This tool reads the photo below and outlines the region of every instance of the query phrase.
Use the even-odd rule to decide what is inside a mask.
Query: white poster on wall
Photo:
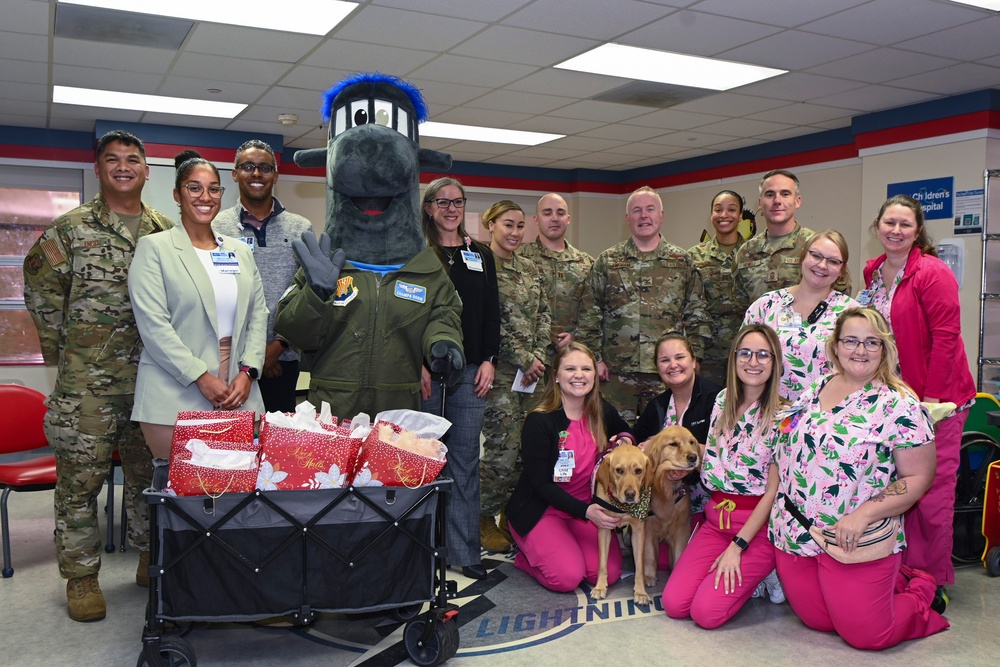
[[[981,234],[981,218],[983,209],[984,193],[983,189],[955,191],[954,208],[954,234]]]

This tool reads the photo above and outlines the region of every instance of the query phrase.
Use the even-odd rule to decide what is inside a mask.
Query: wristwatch
[[[275,339],[285,350],[289,349],[290,345],[289,345],[288,341],[282,338],[276,337]]]
[[[745,551],[749,545],[747,541],[737,535],[733,537],[732,542],[737,545],[737,546],[741,551]]]
[[[498,362],[498,357],[495,355],[486,358],[485,362],[486,361],[490,363],[495,366],[497,366]]]
[[[259,378],[259,373],[257,369],[252,367],[247,366],[243,365],[245,366],[240,366],[239,371],[247,373],[251,381],[255,381]]]

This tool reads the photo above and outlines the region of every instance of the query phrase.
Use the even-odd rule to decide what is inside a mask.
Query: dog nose
[[[626,498],[625,498],[627,502],[635,502],[636,497],[636,493],[633,491],[629,491],[625,493]]]
[[[694,464],[697,463],[698,458],[696,454],[688,454],[687,459],[690,464]]]

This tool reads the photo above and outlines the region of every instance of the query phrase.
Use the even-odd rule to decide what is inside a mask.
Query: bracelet
[[[749,547],[749,543],[744,539],[737,535],[733,537],[732,541],[741,551],[745,551]]]

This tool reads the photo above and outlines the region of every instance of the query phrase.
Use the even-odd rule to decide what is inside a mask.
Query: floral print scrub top
[[[905,266],[897,274],[891,286],[886,287],[882,277],[882,266],[875,270],[872,277],[872,283],[869,289],[870,297],[871,301],[868,305],[879,311],[883,316],[891,327],[891,311],[892,299],[897,288],[905,274]]]
[[[933,426],[915,397],[879,384],[870,383],[847,397],[830,411],[822,411],[818,394],[830,377],[825,377],[805,392],[795,407],[802,409],[800,418],[776,448],[774,458],[779,470],[779,489],[770,514],[769,538],[777,548],[792,555],[815,556],[824,552],[785,508],[785,495],[789,496],[803,514],[822,528],[830,528],[841,518],[884,490],[897,477],[893,456],[894,450],[923,445],[934,440]],[[899,552],[906,543],[901,525],[894,552]]]
[[[826,358],[826,342],[833,332],[837,318],[841,312],[852,307],[860,307],[859,303],[849,296],[837,291],[832,291],[825,301],[828,305],[826,310],[812,325],[792,309],[794,299],[787,287],[764,294],[749,306],[742,325],[765,324],[775,330],[782,344],[784,359],[784,367],[779,392],[783,398],[794,402],[804,390],[821,377],[831,371]]]
[[[779,433],[775,422],[769,425],[759,423],[760,405],[755,402],[746,413],[742,414],[731,434],[717,435],[716,421],[721,418],[727,391],[723,389],[716,398],[712,414],[701,473],[702,484],[711,490],[737,495],[761,496],[765,491],[769,466],[771,462],[776,439]]]

